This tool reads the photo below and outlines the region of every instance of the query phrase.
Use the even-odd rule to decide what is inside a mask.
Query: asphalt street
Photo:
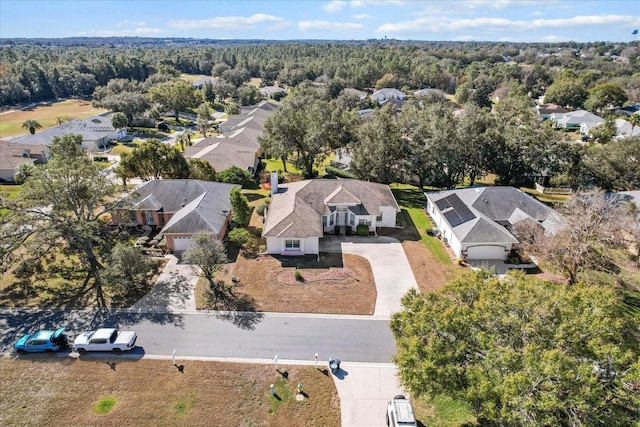
[[[138,335],[137,346],[133,354],[169,355],[174,351],[183,356],[262,359],[272,359],[276,354],[280,359],[303,360],[313,360],[314,354],[318,352],[320,361],[332,356],[351,362],[390,363],[395,349],[395,342],[389,328],[387,319],[378,319],[367,316],[296,315],[265,313],[194,313],[144,312],[121,310],[109,312],[16,309],[0,311],[0,329],[2,333],[0,340],[0,351],[11,352],[13,344],[23,334],[34,330],[66,326],[71,339],[83,331],[103,326],[116,326],[122,329],[134,329]]]

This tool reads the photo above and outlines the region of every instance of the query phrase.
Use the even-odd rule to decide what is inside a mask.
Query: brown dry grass
[[[411,241],[407,240],[402,242],[402,245],[412,270],[420,292],[425,293],[442,289],[446,283],[450,281],[469,270],[450,263],[444,263],[436,259],[422,241]]]
[[[227,286],[233,286],[233,294],[238,298],[243,298],[253,301],[253,307],[256,311],[275,312],[342,314],[353,314],[368,315],[373,314],[377,294],[371,268],[368,261],[362,257],[350,254],[322,254],[319,263],[316,258],[298,257],[291,259],[262,255],[252,259],[239,255],[235,263],[226,265],[217,279],[224,281]],[[196,289],[196,295],[200,295],[199,308],[203,308],[202,296],[205,288],[205,281],[199,280]],[[306,281],[300,282],[291,279],[296,268]],[[236,281],[235,285],[231,280],[232,276]]]
[[[136,361],[119,358],[87,358],[80,360],[71,357],[57,358],[34,355],[18,359],[3,357],[0,363],[0,425],[40,426],[45,425],[92,426],[296,426],[304,425],[340,426],[340,403],[332,378],[312,366],[280,366],[280,371],[288,374],[287,381],[269,365],[192,361],[176,361],[185,367],[182,374],[168,360],[162,361],[145,359]],[[116,405],[107,414],[98,414],[94,408],[99,400],[110,396],[115,398]],[[308,398],[302,401],[295,401],[297,383],[303,383]],[[276,390],[282,401],[277,401],[269,392],[269,384],[276,384]]]

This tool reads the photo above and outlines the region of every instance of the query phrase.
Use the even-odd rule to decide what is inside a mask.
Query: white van
[[[387,419],[387,426],[392,427],[417,427],[417,423],[414,415],[412,406],[409,400],[408,401],[404,395],[397,395],[388,403],[386,421]]]

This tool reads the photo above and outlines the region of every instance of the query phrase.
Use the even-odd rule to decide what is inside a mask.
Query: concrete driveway
[[[338,252],[354,254],[366,258],[370,264],[376,285],[377,295],[374,316],[388,317],[393,313],[401,310],[400,299],[410,288],[417,288],[417,284],[401,243],[394,238],[381,236],[373,237],[351,236],[325,236],[320,241],[320,252]]]
[[[386,426],[386,405],[395,395],[404,394],[397,377],[397,367],[392,364],[341,363],[341,369],[333,376],[341,404],[341,426],[346,427],[361,427]]]
[[[131,307],[131,310],[150,311],[187,312],[196,310],[194,290],[198,277],[191,265],[180,263],[179,258],[173,255],[166,255],[165,257],[168,261],[151,290]]]

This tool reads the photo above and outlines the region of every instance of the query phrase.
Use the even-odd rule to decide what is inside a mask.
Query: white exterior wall
[[[377,227],[396,227],[396,217],[397,213],[395,208],[387,206],[381,206],[380,209],[382,213],[382,221],[376,224]]]
[[[300,240],[300,249],[291,251],[292,253],[299,254],[319,254],[319,238],[317,237],[302,238],[298,239],[292,238],[287,239],[275,237],[266,237],[267,254],[279,254],[286,255],[285,240]]]

